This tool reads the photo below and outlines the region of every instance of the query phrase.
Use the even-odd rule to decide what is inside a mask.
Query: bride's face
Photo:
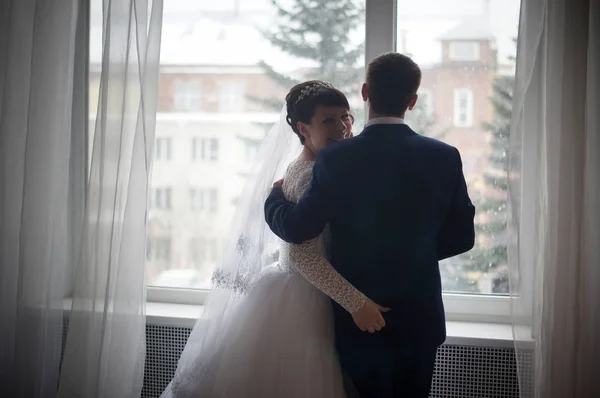
[[[328,107],[318,106],[312,119],[310,124],[302,124],[300,130],[305,139],[305,145],[309,146],[314,152],[331,143],[351,136],[353,118],[348,109],[341,107]]]

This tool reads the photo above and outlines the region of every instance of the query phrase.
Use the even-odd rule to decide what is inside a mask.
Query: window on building
[[[195,80],[189,80],[177,80],[174,82],[173,91],[174,108],[179,111],[201,111],[201,92],[202,88],[200,82]]]
[[[156,137],[155,140],[155,160],[160,161],[170,161],[172,158],[172,139],[169,137]]]
[[[219,140],[215,138],[201,138],[195,137],[192,141],[192,160],[197,161],[218,161],[219,157]]]
[[[478,61],[480,58],[480,43],[475,41],[454,41],[449,43],[449,59],[456,61]]]
[[[159,188],[151,188],[150,209],[157,209],[170,210],[172,205],[171,199],[172,189],[169,187],[163,187]]]
[[[219,110],[222,112],[240,112],[244,110],[245,96],[245,84],[242,82],[222,82],[219,86],[218,92]]]
[[[473,92],[469,89],[458,89],[454,91],[454,127],[473,127],[474,100]]]

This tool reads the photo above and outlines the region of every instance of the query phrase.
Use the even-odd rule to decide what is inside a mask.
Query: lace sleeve
[[[330,263],[326,260],[319,247],[319,239],[318,238],[299,244],[289,244],[289,257],[291,262],[301,275],[309,282],[339,304],[349,312],[352,313],[361,308],[367,298],[336,271]]]

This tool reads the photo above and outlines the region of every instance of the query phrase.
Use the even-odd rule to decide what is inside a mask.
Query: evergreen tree
[[[356,126],[364,125],[363,113],[360,108],[363,104],[359,97],[361,86],[364,80],[364,42],[355,43],[350,36],[356,32],[356,28],[364,25],[364,0],[271,0],[277,12],[277,22],[272,29],[261,32],[273,47],[295,59],[308,60],[316,66],[293,71],[293,75],[285,74],[278,71],[265,61],[261,61],[259,65],[267,76],[272,79],[286,94],[294,85],[307,80],[321,80],[329,82],[346,95],[354,112]],[[250,98],[259,102],[278,113],[285,99],[281,96],[267,99]],[[238,137],[244,141],[246,146],[259,146],[262,140]],[[275,262],[279,255],[278,251],[270,256]],[[264,125],[265,133],[272,125]],[[243,178],[248,176],[244,173]]]
[[[348,96],[357,117],[357,130],[361,129],[364,122],[361,110],[363,104],[360,98],[360,88],[364,79],[364,42],[354,43],[351,37],[358,27],[364,25],[364,0],[271,0],[278,14],[278,22],[272,30],[263,31],[263,35],[274,47],[295,58],[316,62],[315,67],[298,72],[293,76],[276,71],[271,65],[264,61],[259,64],[266,74],[285,92],[299,82],[312,79],[324,80],[330,82]],[[411,126],[423,134],[427,134],[435,123],[435,118],[426,112],[424,101],[420,101],[412,112],[409,112]],[[274,111],[280,111],[284,98],[270,98],[259,100]]]
[[[259,65],[267,76],[271,78],[281,89],[282,93],[286,93],[296,84],[302,81],[315,79],[327,81],[347,95],[355,113],[357,127],[364,124],[360,107],[362,103],[359,99],[360,87],[364,78],[364,42],[354,43],[350,36],[355,33],[356,27],[364,26],[364,0],[271,0],[277,12],[277,23],[270,29],[261,32],[273,47],[296,59],[307,60],[315,63],[315,67],[294,71],[294,76],[275,70],[267,61],[261,61]],[[280,110],[284,102],[283,94],[278,97],[262,99],[252,97],[251,99],[259,102],[276,112]],[[244,137],[243,140],[246,146],[260,146],[261,140]],[[272,125],[264,124],[265,133]]]
[[[495,79],[493,87],[493,95],[491,99],[494,110],[493,122],[484,124],[484,129],[491,133],[491,149],[488,158],[489,165],[488,170],[484,175],[485,192],[483,196],[475,204],[480,222],[476,223],[475,228],[478,241],[474,249],[460,257],[462,264],[460,274],[465,275],[460,289],[478,291],[478,286],[468,281],[470,273],[481,275],[488,273],[493,276],[491,287],[493,293],[508,293],[507,246],[506,240],[508,187],[508,155],[514,80],[514,76],[500,76]]]
[[[272,30],[263,31],[263,35],[274,47],[291,56],[317,63],[315,66],[298,75],[292,76],[278,72],[266,62],[261,62],[261,66],[267,75],[277,83],[282,89],[287,90],[302,80],[317,79],[328,81],[349,96],[357,96],[363,79],[364,43],[353,43],[351,36],[356,28],[364,25],[364,0],[296,0],[290,1],[272,0],[278,14],[278,22]],[[270,101],[278,109],[282,106],[283,98]]]

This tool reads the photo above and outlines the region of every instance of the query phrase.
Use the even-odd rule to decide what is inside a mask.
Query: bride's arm
[[[293,203],[287,200],[282,190],[277,188],[273,189],[265,203],[264,209],[266,221],[272,231],[283,240],[290,243],[300,243],[316,237],[322,232],[325,226],[331,219],[335,210],[335,204],[329,189],[331,178],[327,172],[325,156],[326,148],[320,150],[313,168],[311,183],[298,203]]]
[[[351,314],[362,307],[366,300],[366,296],[358,290],[335,270],[331,264],[326,260],[321,251],[319,245],[319,239],[317,238],[305,242],[301,244],[293,244],[289,245],[289,251],[290,259],[292,263],[303,277],[317,288],[339,304]]]

